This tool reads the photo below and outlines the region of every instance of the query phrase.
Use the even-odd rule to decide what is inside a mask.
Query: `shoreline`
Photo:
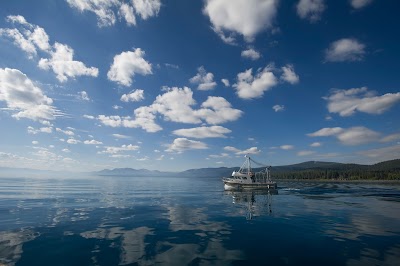
[[[359,179],[355,180],[331,179],[273,179],[273,181],[280,182],[286,181],[289,182],[316,182],[335,183],[371,183],[380,184],[378,183],[387,184],[392,184],[390,183],[396,184],[400,184],[400,180],[377,180]]]

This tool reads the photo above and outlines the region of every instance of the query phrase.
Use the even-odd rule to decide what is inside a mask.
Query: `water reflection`
[[[270,190],[229,190],[225,191],[226,195],[232,196],[232,203],[236,205],[241,205],[245,210],[245,216],[247,220],[251,220],[257,216],[266,215],[272,215],[272,195],[278,195],[278,189],[272,189],[274,190],[268,189]]]

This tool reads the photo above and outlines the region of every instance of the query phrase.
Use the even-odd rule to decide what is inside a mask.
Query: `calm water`
[[[280,182],[277,193],[271,194],[262,191],[252,192],[224,192],[221,179],[181,178],[168,178],[97,177],[82,179],[46,179],[0,178],[0,265],[151,265],[155,264],[176,265],[380,265],[400,265],[400,185],[387,185],[369,184]]]

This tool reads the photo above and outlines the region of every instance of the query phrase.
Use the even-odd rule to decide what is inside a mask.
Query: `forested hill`
[[[387,161],[371,165],[348,164],[331,162],[310,161],[297,164],[282,166],[273,166],[271,169],[272,178],[283,179],[343,179],[347,180],[368,179],[373,179],[377,180],[381,179],[396,180],[394,179],[400,180],[400,159]],[[230,176],[233,171],[238,169],[238,167],[232,168],[221,167],[219,168],[210,168],[192,169],[178,173],[181,176],[211,177],[226,176]],[[258,172],[261,168],[257,168],[253,169]]]
[[[349,164],[326,162],[317,162],[313,161],[287,166],[278,166],[272,168],[272,176],[279,179],[333,179],[354,180],[363,179],[386,180],[400,180],[400,159],[397,159],[370,165]]]

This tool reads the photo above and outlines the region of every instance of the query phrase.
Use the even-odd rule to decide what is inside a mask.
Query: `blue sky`
[[[400,90],[399,86],[400,52],[398,1],[356,0],[343,1],[309,0],[284,1],[274,0],[206,0],[202,1],[168,0],[71,0],[11,1],[5,0],[0,5],[0,166],[61,170],[86,171],[120,167],[142,168],[173,171],[204,167],[239,166],[247,153],[259,161],[275,166],[313,160],[370,164],[400,157]]]

